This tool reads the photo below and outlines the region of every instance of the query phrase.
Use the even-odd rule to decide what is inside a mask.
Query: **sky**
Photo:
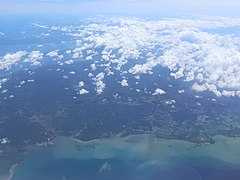
[[[239,9],[240,9],[240,0],[146,0],[90,0],[0,0],[0,13],[3,14],[69,14],[128,14],[132,15],[136,14],[141,15],[148,14],[152,15],[163,14],[177,14],[198,14],[219,16],[240,17]]]

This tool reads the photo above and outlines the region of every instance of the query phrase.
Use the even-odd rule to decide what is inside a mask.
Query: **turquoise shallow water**
[[[132,136],[132,137],[90,141],[91,142],[80,142],[70,138],[60,138],[56,139],[54,145],[46,147],[41,147],[30,154],[21,165],[17,166],[14,171],[13,180],[103,180],[109,180],[113,179],[120,180],[186,180],[223,180],[227,179],[236,180],[240,180],[240,164],[238,163],[239,157],[234,155],[234,151],[238,149],[239,139],[229,139],[222,137],[218,137],[219,142],[214,145],[206,145],[196,146],[196,144],[180,140],[163,140],[145,136]]]

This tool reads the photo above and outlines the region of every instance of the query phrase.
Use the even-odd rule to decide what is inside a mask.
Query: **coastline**
[[[30,158],[31,160],[30,154],[38,153],[40,149],[50,154],[49,156],[55,159],[75,159],[79,161],[85,160],[96,159],[102,160],[114,158],[127,159],[138,159],[144,162],[153,162],[157,164],[167,163],[174,157],[181,157],[194,158],[207,157],[220,160],[233,165],[240,166],[240,158],[238,155],[240,148],[240,138],[230,138],[219,135],[212,138],[217,142],[215,144],[207,143],[196,143],[184,140],[159,138],[155,136],[147,134],[142,134],[138,135],[132,135],[124,137],[118,137],[95,139],[88,141],[83,141],[70,137],[57,137],[53,140],[53,144],[45,146],[37,146],[32,149],[21,163],[13,165],[9,172],[9,176],[3,180],[12,180],[15,174],[20,169],[25,166],[24,162]],[[48,152],[48,148],[52,150]]]

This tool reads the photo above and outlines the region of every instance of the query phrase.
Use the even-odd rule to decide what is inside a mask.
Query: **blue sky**
[[[69,14],[82,14],[86,13],[101,14],[109,13],[136,14],[201,14],[208,15],[225,16],[229,16],[240,17],[239,9],[240,9],[240,0],[146,0],[91,0],[0,0],[0,12],[7,14],[19,14],[17,13],[26,14],[42,13]]]

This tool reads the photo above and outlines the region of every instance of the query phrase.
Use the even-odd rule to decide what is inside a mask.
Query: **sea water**
[[[172,180],[223,180],[227,179],[236,180],[240,180],[240,138],[228,138],[220,136],[215,137],[216,144],[197,144],[182,140],[159,139],[148,135],[133,135],[135,136],[108,138],[110,139],[95,140],[87,142],[82,142],[72,138],[60,137],[55,139],[54,144],[44,147],[40,147],[34,151],[19,165],[15,167],[12,179],[15,180],[105,180]]]

